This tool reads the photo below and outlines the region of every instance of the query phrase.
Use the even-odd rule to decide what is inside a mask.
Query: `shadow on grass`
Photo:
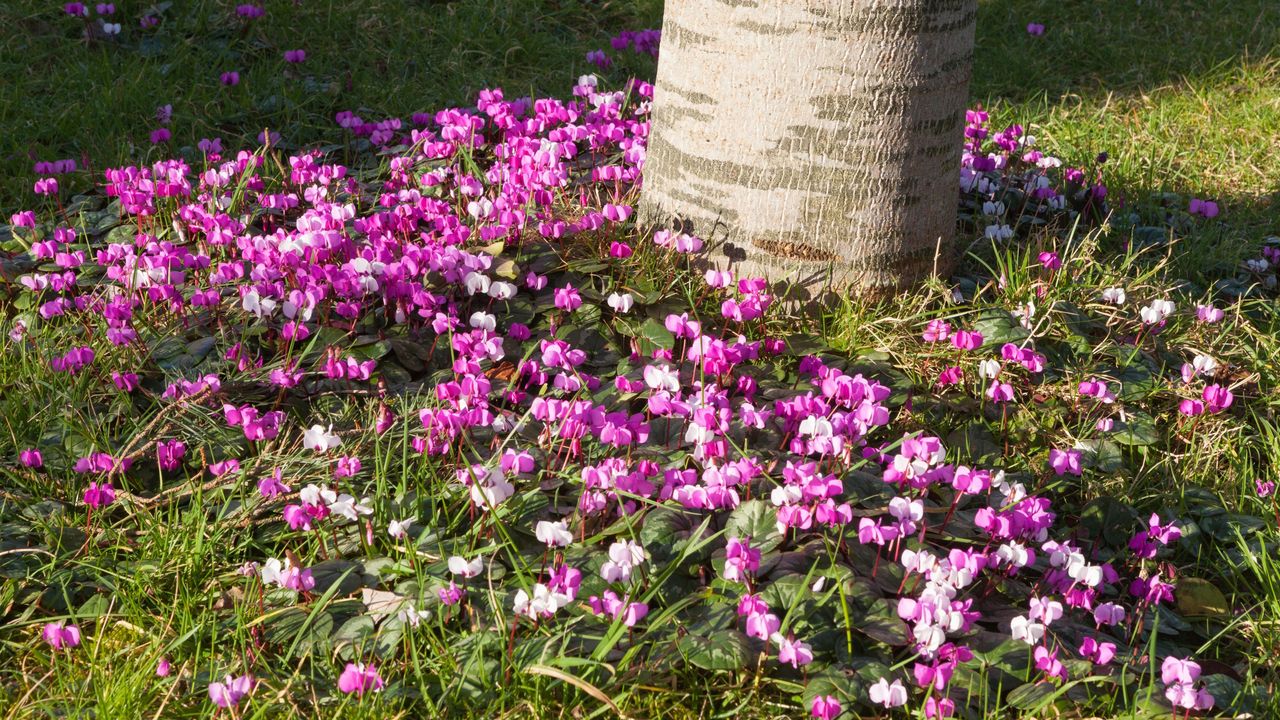
[[[1273,0],[1234,0],[1228,3],[1194,0],[979,0],[973,90],[975,100],[1018,103],[1045,96],[1051,103],[1071,94],[1108,93],[1141,93],[1208,72],[1223,65],[1274,57],[1280,47],[1280,3]],[[1046,26],[1044,36],[1029,37],[1025,27],[1032,21]]]

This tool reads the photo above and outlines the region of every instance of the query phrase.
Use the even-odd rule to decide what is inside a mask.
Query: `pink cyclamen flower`
[[[1095,428],[1100,432],[1110,432],[1114,427],[1115,422],[1113,418],[1100,418],[1095,424]]]
[[[1097,665],[1108,665],[1116,655],[1116,647],[1113,643],[1107,642],[1098,642],[1094,637],[1085,637],[1079,649],[1080,655]]]
[[[88,17],[89,13],[89,9],[84,3],[78,2],[72,2],[64,5],[64,12],[73,17]]]
[[[338,687],[342,692],[359,696],[368,691],[378,692],[384,688],[384,682],[375,666],[361,663],[348,663],[338,679]]]
[[[1215,384],[1204,387],[1202,394],[1203,399],[1208,410],[1212,413],[1218,413],[1224,411],[1232,405],[1234,397],[1228,388]]]
[[[165,657],[161,657],[157,664],[155,672],[156,676],[161,677],[167,677],[171,672],[171,662]]]
[[[239,84],[240,80],[239,72],[233,71],[229,71],[221,74],[220,79],[220,83],[224,86],[235,86]]]
[[[1208,219],[1216,217],[1219,213],[1219,208],[1217,202],[1192,198],[1189,204],[1189,214],[1196,215]]]
[[[252,692],[255,682],[252,675],[245,674],[234,678],[230,675],[226,676],[223,682],[211,682],[208,687],[208,694],[212,703],[221,708],[229,708],[238,704],[241,700]]]
[[[171,133],[168,128],[159,128],[150,132],[150,142],[153,144],[161,144],[169,141],[171,137]]]
[[[813,659],[813,654],[809,645],[792,637],[785,637],[775,632],[771,639],[779,645],[778,660],[780,664],[790,664],[794,669],[809,664]]]
[[[1038,256],[1038,261],[1047,269],[1053,271],[1060,269],[1062,265],[1061,259],[1055,252],[1041,252]]]
[[[945,387],[956,384],[962,381],[964,376],[961,368],[957,366],[952,366],[943,370],[940,374],[937,383],[938,387]]]
[[[1063,450],[1051,449],[1049,456],[1049,465],[1057,477],[1066,474],[1081,476],[1081,451],[1074,449]]]
[[[1266,498],[1271,496],[1274,492],[1277,484],[1273,481],[1263,481],[1259,480],[1254,482],[1257,493],[1260,498]]]
[[[1183,399],[1180,403],[1178,409],[1179,413],[1185,416],[1194,417],[1203,414],[1205,409],[1205,404],[1199,400],[1189,399]]]
[[[557,288],[554,292],[554,299],[555,307],[566,312],[572,312],[578,309],[582,305],[583,301],[581,296],[577,289],[570,285],[562,288]]]
[[[961,350],[973,350],[978,348],[984,343],[984,338],[981,333],[974,331],[965,331],[961,330],[956,332],[952,337],[952,342],[954,347]]]
[[[814,698],[811,707],[811,717],[821,720],[832,720],[838,716],[842,711],[842,707],[838,700],[832,695],[827,695]]]
[[[1208,324],[1219,322],[1226,316],[1224,311],[1211,305],[1196,305],[1196,316],[1198,321]]]
[[[1013,388],[1010,384],[993,381],[986,392],[987,397],[993,402],[997,403],[1012,402],[1015,398],[1015,393]]]
[[[301,63],[305,61],[306,57],[306,52],[302,49],[296,49],[292,50],[286,50],[284,53],[284,60],[289,63]]]
[[[79,628],[74,624],[68,625],[63,621],[47,623],[43,628],[41,634],[42,639],[54,650],[68,649],[78,646],[81,641],[81,634]]]
[[[929,343],[933,343],[947,340],[950,336],[951,332],[951,328],[950,324],[943,320],[935,319],[929,322],[925,330],[922,334],[923,341]]]
[[[32,448],[20,451],[19,456],[19,461],[24,467],[33,468],[39,468],[43,466],[43,457],[39,450]]]
[[[1037,37],[1042,36],[1045,32],[1045,24],[1037,23],[1032,22],[1027,24],[1026,31],[1030,36]]]
[[[83,502],[91,508],[97,508],[109,505],[115,500],[115,492],[113,487],[110,482],[105,482],[101,484],[91,481],[88,486],[83,495]]]

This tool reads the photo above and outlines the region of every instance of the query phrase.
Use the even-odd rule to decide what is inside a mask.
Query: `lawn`
[[[813,317],[773,304],[766,283],[694,273],[686,237],[649,236],[631,221],[647,120],[650,36],[619,33],[660,27],[660,2],[599,0],[288,2],[115,3],[106,31],[92,2],[81,19],[52,3],[17,0],[0,6],[0,211],[0,492],[0,717],[769,717],[890,715],[1152,717],[1280,714],[1280,510],[1273,490],[1280,459],[1280,310],[1275,303],[1280,224],[1280,6],[1270,3],[981,1],[974,67],[971,129],[1009,163],[960,193],[957,275],[890,299],[853,299]],[[1064,167],[1039,166],[993,144],[1015,122]],[[1041,180],[1064,208],[1036,206],[1020,189]],[[611,67],[587,61],[603,48]]]

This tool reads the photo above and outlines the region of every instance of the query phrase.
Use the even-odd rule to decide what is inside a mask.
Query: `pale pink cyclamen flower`
[[[226,676],[223,682],[211,682],[208,687],[208,694],[212,703],[221,708],[229,708],[238,704],[241,700],[252,692],[255,684],[254,678],[249,673],[234,678],[230,675]]]
[[[883,676],[869,688],[869,695],[872,702],[879,704],[886,708],[899,707],[906,704],[908,697],[907,690],[900,680],[896,679],[890,684]]]
[[[1219,322],[1226,316],[1224,311],[1211,305],[1196,305],[1196,316],[1198,321],[1208,324]]]
[[[788,664],[797,669],[812,662],[813,654],[810,646],[802,641],[797,640],[791,636],[783,636],[779,633],[774,633],[771,637],[772,641],[778,645],[778,663],[783,664]]]

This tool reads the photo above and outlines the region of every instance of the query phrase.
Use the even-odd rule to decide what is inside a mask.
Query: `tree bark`
[[[844,288],[891,289],[914,283],[931,272],[948,273],[957,214],[959,161],[971,66],[977,0],[667,0],[664,18],[651,133],[644,172],[640,219],[651,226],[676,227],[706,240],[710,264],[734,269],[739,275],[790,281],[801,299]]]

